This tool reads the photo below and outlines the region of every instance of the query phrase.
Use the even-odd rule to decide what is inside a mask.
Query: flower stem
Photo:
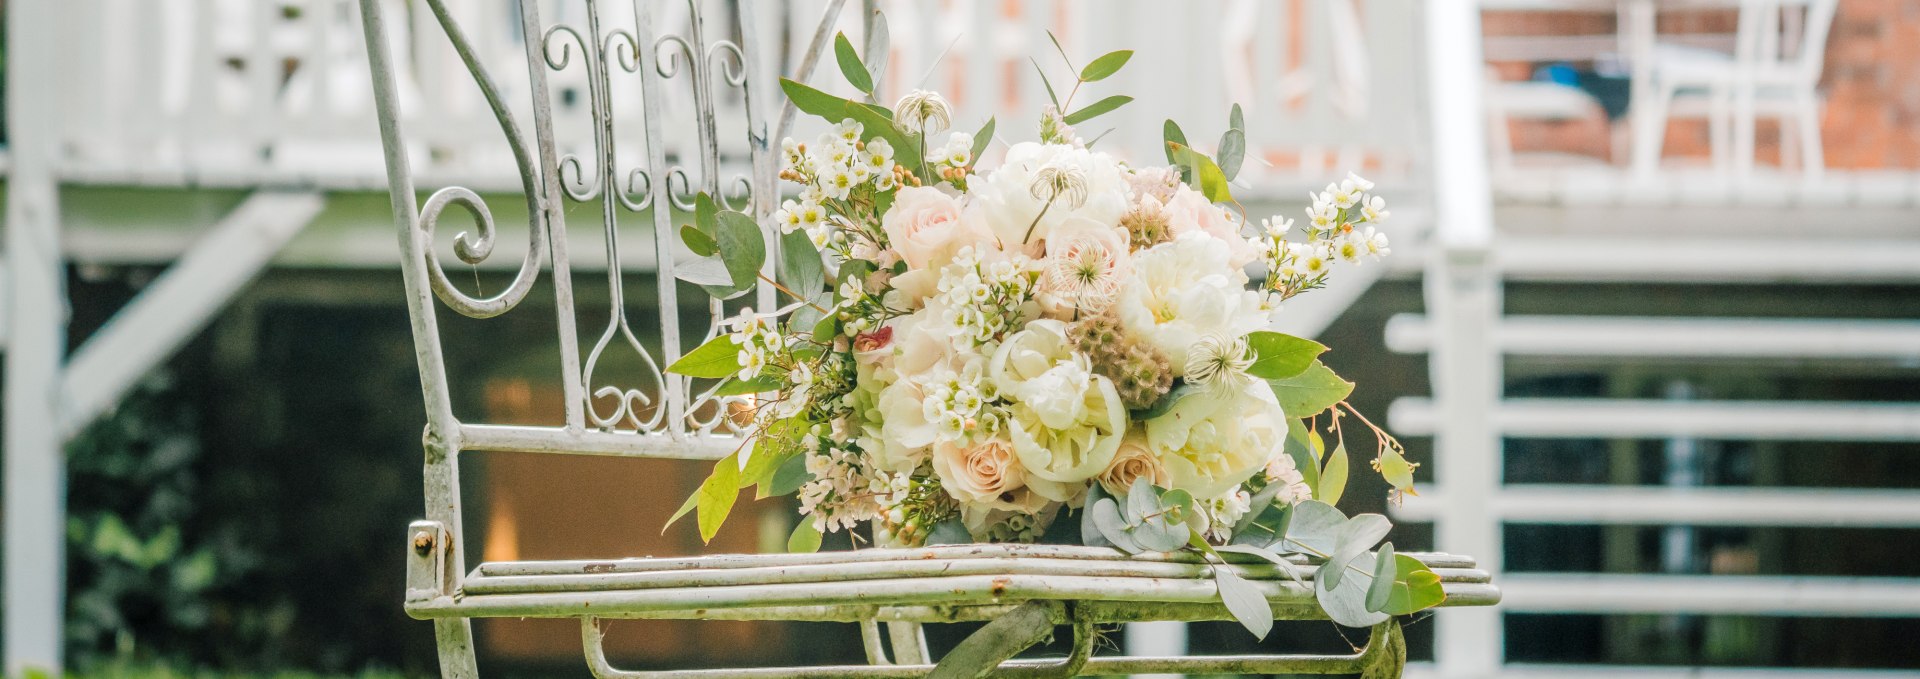
[[[830,313],[830,310],[815,303],[810,299],[795,292],[778,282],[760,272],[756,272],[757,277],[761,280],[773,285],[776,289],[787,294],[797,300],[805,303],[809,306],[823,313]]]

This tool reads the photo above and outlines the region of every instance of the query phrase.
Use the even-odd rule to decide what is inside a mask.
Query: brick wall
[[[1828,167],[1850,169],[1920,169],[1920,0],[1841,0],[1829,40],[1820,89],[1826,101],[1821,128]],[[1546,151],[1575,153],[1611,159],[1610,124],[1597,114],[1587,119],[1558,122],[1515,122],[1511,130],[1517,152]],[[1613,13],[1571,12],[1487,12],[1483,20],[1487,36],[1543,36],[1612,34],[1616,26]],[[1662,12],[1658,29],[1662,35],[1678,33],[1731,34],[1737,18],[1732,10],[1712,11]],[[1666,157],[1707,157],[1709,147],[1705,122],[1697,120],[1673,120],[1668,129]],[[1757,134],[1756,154],[1761,164],[1777,163],[1780,155],[1779,131],[1772,121],[1761,120]],[[1525,79],[1535,64],[1505,62],[1493,64],[1503,79]]]

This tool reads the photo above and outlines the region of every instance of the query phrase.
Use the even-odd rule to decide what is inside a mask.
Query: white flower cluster
[[[893,191],[901,185],[894,160],[895,150],[885,138],[875,138],[862,143],[863,125],[847,118],[835,126],[832,131],[822,134],[811,147],[789,138],[782,143],[783,177],[802,184],[798,200],[786,200],[773,216],[784,234],[803,229],[817,247],[826,247],[837,231],[825,205],[829,201],[848,201],[858,187],[870,186],[877,191]]]
[[[785,347],[785,341],[774,324],[770,323],[767,315],[755,313],[751,307],[746,307],[736,316],[722,322],[722,327],[728,331],[728,337],[739,349],[737,360],[740,367],[738,378],[742,380],[750,380],[760,375],[770,363],[770,358]]]
[[[909,475],[890,473],[872,468],[858,449],[834,444],[829,437],[810,434],[802,439],[803,450],[812,451],[806,454],[806,469],[813,479],[800,487],[798,494],[801,515],[811,516],[814,527],[824,533],[851,528],[862,522],[878,518],[889,508],[899,504],[908,492],[911,481]]]
[[[1019,318],[1032,292],[1033,276],[1028,270],[1027,259],[1018,255],[983,261],[978,251],[969,247],[961,250],[952,262],[942,270],[934,303],[943,309],[943,319],[951,336],[969,341],[976,346],[994,341],[1004,336]]]
[[[991,437],[999,434],[1006,417],[1004,404],[999,403],[998,389],[993,380],[987,378],[981,362],[975,361],[964,365],[961,370],[942,375],[942,379],[927,385],[922,404],[923,415],[927,421],[935,424],[940,440],[950,442],[962,442],[978,437]]]
[[[1357,265],[1369,259],[1379,259],[1390,254],[1388,238],[1374,227],[1390,216],[1382,196],[1368,194],[1375,184],[1350,172],[1346,180],[1328,185],[1324,191],[1310,194],[1311,205],[1307,209],[1306,241],[1287,241],[1286,237],[1295,225],[1293,220],[1276,217],[1261,220],[1262,233],[1248,239],[1248,244],[1258,251],[1268,271],[1266,289],[1279,294],[1282,299],[1324,285],[1333,263],[1339,261]]]

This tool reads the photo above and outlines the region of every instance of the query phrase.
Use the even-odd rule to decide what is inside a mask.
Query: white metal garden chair
[[[1074,628],[1072,655],[1063,659],[1006,661],[999,673],[1018,677],[1165,672],[1399,675],[1405,655],[1397,620],[1374,626],[1364,651],[1338,656],[1092,657],[1095,624],[1129,621],[1231,619],[1198,556],[1127,557],[1117,550],[1070,546],[970,545],[903,550],[485,563],[470,571],[464,562],[458,467],[463,453],[481,451],[714,460],[735,445],[728,399],[694,392],[694,383],[657,370],[712,333],[725,310],[716,300],[703,300],[711,319],[700,328],[681,328],[674,274],[673,211],[688,209],[695,191],[727,196],[730,205],[764,220],[775,200],[776,89],[759,62],[756,23],[771,9],[743,0],[723,31],[707,26],[699,0],[686,2],[685,26],[659,27],[652,1],[634,2],[632,23],[604,21],[600,2],[570,0],[573,23],[547,24],[538,1],[517,3],[529,102],[511,102],[443,0],[423,1],[488,101],[516,165],[528,213],[528,251],[509,287],[488,298],[471,297],[450,281],[434,251],[436,224],[449,207],[469,212],[478,228],[456,237],[455,255],[471,265],[487,258],[500,236],[484,198],[469,188],[445,186],[417,204],[384,2],[360,0],[428,423],[424,437],[426,518],[409,527],[405,608],[411,616],[434,621],[444,677],[475,676],[472,617],[580,619],[588,666],[600,677],[914,677],[933,670],[920,623],[989,620],[1037,600],[1054,623]],[[489,318],[511,311],[526,298],[544,272],[554,290],[565,423],[557,426],[484,424],[454,415],[439,318],[443,307],[470,318]],[[635,672],[613,668],[601,645],[600,620],[619,618],[842,621],[859,624],[870,665],[836,667]],[[569,203],[598,221],[605,242],[612,305],[606,327],[582,333],[576,322],[565,220]],[[621,219],[651,224],[651,240],[638,245],[656,253],[658,343],[640,341],[622,296]],[[1258,562],[1230,566],[1263,588],[1280,618],[1321,619],[1307,568]],[[549,73],[570,68],[585,86],[593,124],[591,153],[565,154],[556,139]],[[1448,605],[1491,605],[1499,594],[1471,559],[1431,553],[1418,557],[1442,576]],[[615,69],[638,78],[645,123],[636,140],[616,136],[612,108]],[[696,133],[669,138],[661,123],[670,80],[688,85]],[[649,370],[619,383],[594,371],[604,351],[636,351]],[[844,0],[831,2],[800,73],[808,74]],[[643,147],[644,155],[616,153],[617,142]],[[893,653],[885,651],[880,624],[886,623]]]

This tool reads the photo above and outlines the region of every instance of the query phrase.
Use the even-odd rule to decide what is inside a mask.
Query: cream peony
[[[1215,498],[1226,493],[1265,468],[1275,455],[1285,455],[1282,446],[1287,434],[1286,417],[1267,384],[1255,381],[1237,393],[1195,392],[1177,401],[1169,411],[1144,423],[1146,445],[1166,468],[1172,488],[1186,490],[1197,498]]]
[[[1057,226],[1074,217],[1086,218],[1101,224],[1116,225],[1130,203],[1128,184],[1117,162],[1108,155],[1065,145],[1024,142],[1010,147],[1002,166],[993,172],[973,179],[969,187],[969,208],[978,208],[984,223],[998,239],[1003,250],[1024,252],[1036,258],[1043,253],[1042,244]],[[1044,173],[1055,174],[1063,170],[1070,170],[1084,186],[1085,201],[1075,205],[1071,197],[1062,195],[1041,215],[1047,203],[1046,192],[1037,197],[1034,186]]]
[[[1003,397],[1011,401],[1009,431],[1016,454],[1033,478],[1064,484],[1079,484],[1108,469],[1127,426],[1126,412],[1112,383],[1105,377],[1092,373],[1088,358],[1074,350],[1064,323],[1042,318],[1007,338],[988,363],[989,375]],[[1036,491],[1055,501],[1070,501],[1078,488],[1034,486]]]
[[[992,242],[993,236],[979,219],[962,219],[962,208],[959,200],[936,188],[924,187],[905,187],[897,191],[894,204],[882,217],[882,225],[891,247],[911,269],[939,268],[952,259],[954,253],[967,246],[980,246]]]
[[[1176,239],[1187,233],[1201,232],[1227,244],[1229,253],[1228,264],[1234,268],[1241,268],[1258,257],[1258,251],[1246,242],[1240,232],[1244,222],[1225,209],[1212,203],[1202,193],[1180,183],[1164,206],[1170,233]]]
[[[1269,312],[1262,307],[1259,295],[1246,289],[1247,277],[1242,269],[1229,265],[1229,244],[1200,233],[1189,233],[1174,240],[1135,254],[1132,261],[1134,275],[1120,290],[1115,308],[1126,330],[1165,353],[1177,377],[1183,375],[1191,346],[1206,336],[1240,337],[1270,325]]]
[[[1147,444],[1144,431],[1136,426],[1123,438],[1109,467],[1096,478],[1106,492],[1113,495],[1126,494],[1137,478],[1146,478],[1153,484],[1163,488],[1170,487],[1171,479],[1166,469]]]

